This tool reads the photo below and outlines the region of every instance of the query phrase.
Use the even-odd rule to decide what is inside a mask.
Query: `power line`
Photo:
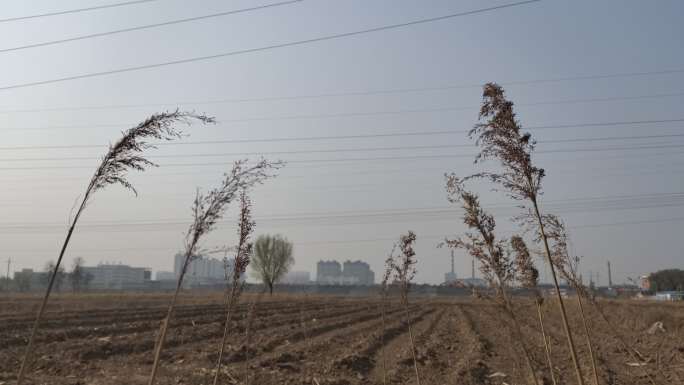
[[[345,158],[294,160],[284,160],[289,164],[299,164],[349,162],[363,161],[365,162],[374,161],[397,160],[424,160],[441,159],[464,158],[473,158],[478,154],[471,154],[420,155],[414,156],[361,157],[353,158]],[[587,148],[564,149],[535,151],[535,154],[568,153],[589,152],[619,151],[634,150],[665,149],[672,148],[684,148],[684,144],[679,145],[660,145],[644,146],[622,147]],[[91,166],[27,166],[25,167],[1,167],[0,170],[28,170],[51,169],[91,169]],[[229,161],[221,162],[185,163],[162,164],[159,166],[166,167],[199,167],[203,166],[228,165]],[[185,156],[176,155],[172,157],[224,156],[240,156],[249,154],[260,155],[276,154],[276,152],[256,152],[252,153],[243,153],[205,154],[193,154]],[[42,160],[59,160],[57,159],[43,158]],[[95,159],[94,157],[84,159]]]
[[[241,13],[297,3],[304,0],[290,0],[288,1],[274,3],[253,7],[223,12],[175,20],[164,22],[133,27],[98,33],[89,34],[68,38],[48,41],[44,42],[25,45],[8,48],[0,49],[0,53],[4,53],[8,52],[40,47],[55,45],[70,42],[100,37],[123,33],[155,28],[172,25],[231,15]]]
[[[473,111],[479,108],[476,106],[461,106],[457,107],[446,107],[419,109],[407,109],[376,111],[358,111],[335,113],[300,115],[292,115],[267,117],[238,118],[221,120],[220,123],[244,123],[249,122],[272,121],[302,120],[317,119],[360,117],[430,113],[462,111]],[[13,127],[5,128],[5,130],[38,130],[57,129],[80,128],[107,127],[117,127],[133,125],[133,123],[99,123],[92,125],[44,126],[32,127]],[[518,106],[530,106],[560,104],[587,102],[595,102],[596,98],[538,102],[515,104]],[[684,92],[668,94],[651,95],[652,98],[680,96],[684,96]],[[23,112],[39,112],[43,109],[34,109],[32,110],[15,110]],[[627,97],[625,98],[612,98],[611,100],[631,100],[632,98]],[[603,102],[609,99],[603,97]],[[9,111],[0,111],[0,113],[6,113]]]
[[[375,138],[400,137],[431,136],[463,134],[470,130],[439,130],[437,131],[420,131],[397,133],[364,134],[352,135],[308,136],[252,139],[239,139],[204,141],[190,141],[166,142],[155,144],[159,146],[194,145],[215,144],[284,142],[297,141],[314,141]],[[592,122],[571,124],[545,125],[524,127],[525,130],[533,130],[567,128],[606,127],[626,125],[661,124],[684,122],[684,118],[676,118],[674,119],[644,120],[601,122]],[[103,148],[109,144],[74,144],[76,145],[14,146],[8,146],[0,147],[0,151],[5,150],[61,149],[84,148]],[[679,134],[671,134],[667,135],[648,135],[625,137],[629,140],[648,138],[672,138],[682,136]],[[576,141],[591,141],[591,137],[584,139],[577,139],[557,140],[558,143]],[[596,140],[616,140],[620,137],[604,137]],[[538,143],[551,143],[555,141],[549,140]]]
[[[346,93],[288,96],[282,96],[240,99],[222,99],[203,101],[165,102],[154,103],[89,106],[53,107],[14,109],[0,110],[0,114],[47,112],[72,111],[141,108],[166,106],[189,105],[206,105],[287,100],[310,99],[329,97],[354,96],[372,95],[386,93],[409,93],[418,90],[428,91],[433,90],[447,90],[455,86],[447,86],[445,87],[429,87],[421,89],[410,88],[402,89],[350,92]],[[516,106],[534,106],[564,104],[571,104],[649,99],[654,99],[684,96],[684,92],[641,95],[618,97],[586,98],[571,99],[552,101],[542,101],[526,103],[516,103]],[[343,117],[363,114],[374,115],[404,113],[414,113],[440,111],[473,110],[479,108],[476,106],[404,111],[382,111],[365,113],[361,112],[354,112],[347,114],[312,115],[301,118]],[[256,118],[261,120],[277,118]],[[503,82],[504,86],[509,83]],[[542,82],[546,80],[535,80]]]
[[[158,1],[156,0],[137,0],[133,1],[129,1],[117,3],[107,4],[98,6],[94,6],[83,8],[59,11],[45,13],[32,15],[15,17],[0,19],[0,23],[19,21],[23,20],[54,16],[92,11],[125,6]]]
[[[527,0],[523,1],[458,13],[395,24],[343,33],[335,34],[313,38],[277,44],[210,55],[137,66],[133,66],[111,70],[87,73],[39,81],[23,83],[0,87],[0,90],[8,90],[62,82],[80,79],[97,77],[114,74],[131,72],[168,66],[210,60],[225,57],[234,56],[276,49],[309,44],[317,42],[337,39],[399,28],[444,20],[452,18],[486,12],[523,5],[540,1],[541,0]]]
[[[348,152],[364,152],[369,151],[373,152],[384,151],[413,150],[439,149],[458,148],[471,148],[476,147],[472,144],[442,144],[436,145],[397,146],[389,147],[363,147],[335,149],[305,150],[270,151],[229,152],[217,153],[174,154],[166,155],[151,155],[150,158],[186,158],[209,157],[236,156],[281,155],[308,154],[318,154]],[[684,146],[679,144],[665,144],[661,145],[649,145],[576,149],[568,149],[542,150],[536,152],[538,153],[557,152],[577,152],[631,150],[672,148],[680,148]],[[0,162],[45,161],[60,161],[93,160],[98,156],[76,156],[74,157],[20,158],[0,158]],[[579,139],[555,140],[544,141],[539,143],[592,142],[594,138],[577,138]],[[633,137],[637,139],[649,138],[651,137],[655,138],[684,137],[684,134],[677,135],[647,136]],[[620,140],[629,139],[632,137],[614,137],[612,138],[597,138],[597,141],[606,140]],[[463,154],[463,157],[474,157],[476,154]]]
[[[447,221],[460,220],[454,209],[445,208],[436,210],[418,210],[406,209],[383,212],[351,213],[322,213],[318,215],[285,215],[254,218],[260,223],[285,223],[289,226],[298,225],[334,225],[338,226],[382,223],[395,223],[403,220],[412,222],[423,221]],[[126,231],[152,231],[168,227],[188,226],[190,221],[179,218],[153,221],[146,220],[128,221],[102,221],[88,222],[81,225],[82,230],[97,231],[111,231],[122,228]],[[681,207],[684,203],[680,201],[679,203],[646,205],[631,207],[595,207],[557,208],[551,211],[566,213],[605,211],[631,209]],[[51,223],[28,224],[0,224],[0,229],[7,231],[25,230],[32,232],[46,230],[63,231],[63,224]],[[607,223],[592,223],[583,225],[571,226],[569,228],[589,228],[654,223],[663,223],[684,220],[684,217],[630,221]],[[219,224],[232,224],[229,220],[219,221]],[[500,209],[490,209],[491,212],[499,212]],[[511,205],[508,210],[516,210]]]

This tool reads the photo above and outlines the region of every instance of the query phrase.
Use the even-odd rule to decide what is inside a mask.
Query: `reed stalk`
[[[110,147],[92,176],[74,216],[69,221],[69,225],[66,236],[62,244],[57,261],[53,270],[31,331],[28,343],[21,364],[17,378],[18,385],[23,383],[33,353],[36,334],[44,314],[48,300],[53,289],[64,256],[76,227],[77,223],[95,192],[102,189],[111,184],[119,184],[137,195],[137,191],[127,179],[127,174],[129,170],[143,171],[148,167],[156,167],[156,164],[143,157],[142,152],[156,147],[146,140],[172,140],[182,137],[182,132],[173,127],[175,123],[183,123],[188,124],[193,120],[199,121],[203,123],[213,123],[214,119],[206,116],[177,111],[157,114],[153,115],[136,126],[124,132],[122,138]]]

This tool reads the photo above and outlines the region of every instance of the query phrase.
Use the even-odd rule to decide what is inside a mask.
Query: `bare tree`
[[[250,261],[250,255],[252,251],[252,244],[249,239],[253,231],[255,224],[251,217],[251,202],[247,194],[247,191],[243,189],[240,194],[240,210],[238,226],[238,244],[236,253],[233,262],[232,277],[230,291],[226,291],[226,319],[224,325],[223,336],[219,348],[219,354],[214,377],[213,384],[216,385],[219,378],[225,345],[230,332],[230,320],[243,288],[242,278]]]
[[[525,343],[519,322],[514,312],[512,303],[509,297],[508,288],[511,282],[515,277],[513,263],[505,251],[507,241],[497,240],[494,232],[496,224],[494,218],[480,207],[478,196],[464,189],[460,183],[456,183],[453,178],[447,178],[447,189],[449,201],[453,203],[459,202],[464,210],[463,220],[467,227],[474,230],[474,233],[467,232],[461,237],[452,240],[446,239],[446,243],[449,247],[465,249],[469,254],[480,262],[480,269],[484,277],[495,290],[497,302],[512,321],[515,335],[523,351],[533,384],[539,385],[529,351]]]
[[[44,282],[47,287],[50,284],[53,273],[55,276],[53,287],[54,291],[59,292],[64,281],[66,273],[64,267],[57,267],[54,261],[48,261],[45,265],[44,269],[45,273],[44,278]]]
[[[479,115],[481,121],[469,132],[469,136],[476,139],[476,144],[482,148],[475,160],[476,163],[489,159],[497,159],[502,169],[500,173],[481,173],[465,178],[484,177],[501,186],[513,200],[530,203],[531,207],[524,207],[525,211],[518,219],[528,226],[532,226],[536,229],[543,244],[555,289],[564,328],[577,379],[578,384],[583,385],[584,382],[565,308],[550,250],[539,203],[539,196],[542,190],[542,181],[545,175],[544,169],[535,166],[531,160],[536,144],[529,133],[521,133],[521,126],[513,110],[513,102],[506,99],[503,88],[496,83],[487,83],[483,89],[483,100]],[[453,174],[451,179],[459,180]]]
[[[399,249],[401,253],[397,261],[394,265],[395,277],[401,288],[401,300],[404,308],[406,321],[410,340],[410,345],[417,385],[421,384],[417,361],[415,343],[410,320],[408,296],[410,291],[410,287],[413,279],[416,273],[415,265],[417,262],[415,257],[414,244],[416,240],[416,234],[412,231],[408,231],[407,235],[401,235],[399,242]]]
[[[69,276],[71,282],[72,290],[75,292],[81,292],[82,286],[84,279],[84,275],[82,267],[83,267],[84,261],[82,257],[78,257],[73,260],[72,265],[72,269]]]
[[[230,173],[224,175],[224,179],[219,187],[213,189],[205,194],[197,193],[191,209],[193,217],[193,221],[187,232],[185,242],[184,261],[181,268],[174,294],[169,305],[166,316],[161,323],[154,354],[154,360],[148,384],[152,385],[155,381],[167,332],[184,278],[192,258],[198,254],[200,240],[215,228],[217,222],[222,218],[226,208],[234,199],[239,192],[261,183],[274,176],[271,172],[282,167],[283,162],[271,162],[263,159],[250,167],[245,160],[236,161]]]
[[[31,356],[36,333],[45,310],[46,305],[56,279],[58,271],[72,235],[79,219],[93,195],[98,191],[112,184],[119,184],[137,194],[136,190],[127,179],[128,170],[144,171],[148,167],[153,167],[157,165],[144,157],[141,152],[156,147],[147,140],[171,140],[181,137],[182,132],[175,128],[173,124],[180,123],[190,124],[192,120],[204,123],[214,123],[214,118],[187,112],[181,112],[177,110],[173,112],[167,112],[153,115],[133,128],[123,132],[122,138],[109,147],[109,151],[105,155],[92,177],[86,189],[82,200],[70,222],[69,228],[58,257],[55,269],[52,274],[31,332],[26,350],[18,376],[17,384],[21,385],[24,379],[26,369]]]
[[[254,253],[252,263],[252,268],[254,276],[261,280],[268,289],[272,296],[274,286],[288,271],[294,262],[293,253],[293,245],[285,238],[279,235],[262,235],[257,238],[254,247]]]
[[[557,383],[554,372],[550,349],[545,330],[542,308],[544,300],[538,287],[539,272],[534,265],[530,252],[522,237],[516,235],[511,238],[511,247],[515,255],[515,266],[517,275],[517,279],[521,286],[532,291],[534,297],[537,310],[541,333],[545,349],[549,372],[551,377],[552,383],[556,385]]]

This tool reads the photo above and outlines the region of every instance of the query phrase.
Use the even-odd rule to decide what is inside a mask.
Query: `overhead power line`
[[[388,93],[410,93],[420,89],[396,89],[392,90],[381,90],[362,92],[345,92],[333,94],[323,94],[284,96],[236,99],[222,99],[198,101],[165,102],[133,104],[124,104],[85,106],[48,107],[32,108],[20,108],[0,110],[0,114],[73,111],[141,108],[167,106],[224,104],[254,102],[324,98],[324,97],[358,96]],[[655,99],[684,96],[684,92],[638,95],[609,97],[583,98],[549,101],[543,101],[524,103],[516,103],[516,106],[535,106],[565,104],[572,104],[650,99]],[[468,110],[478,109],[478,106],[462,106],[464,107],[441,108],[418,110],[358,112],[298,116],[302,118],[312,118],[343,117],[359,115],[375,115],[405,113],[413,113]],[[288,117],[254,118],[258,120],[277,119],[287,118],[292,119],[297,117]],[[451,86],[444,88],[429,87],[421,90],[425,91],[447,89]],[[507,85],[506,81],[501,84]],[[543,81],[541,78],[536,81]]]
[[[440,130],[436,131],[420,131],[397,133],[362,134],[354,135],[305,136],[251,139],[238,139],[203,141],[190,141],[164,142],[155,144],[161,146],[195,145],[214,144],[247,143],[258,143],[304,141],[320,141],[333,140],[402,137],[437,136],[469,133],[469,130]],[[642,120],[602,122],[591,122],[571,124],[543,125],[523,127],[524,130],[532,130],[566,128],[603,127],[627,125],[674,123],[684,122],[684,117],[674,119]],[[108,144],[75,144],[71,145],[2,146],[0,151],[5,150],[63,149],[82,148],[100,148],[108,146]],[[651,138],[672,138],[682,136],[679,134],[647,135],[621,138],[617,136],[600,138],[596,139],[602,141],[622,139],[633,140]],[[586,141],[592,141],[592,138],[557,140],[557,142]],[[553,139],[539,143],[554,143]],[[84,125],[78,127],[94,127],[99,125],[88,126]]]
[[[276,155],[315,154],[350,152],[367,152],[410,150],[444,149],[455,148],[474,148],[474,144],[438,144],[436,145],[391,146],[379,147],[363,147],[328,149],[306,150],[260,151],[234,152],[208,153],[183,154],[151,155],[151,158],[187,158],[233,156]],[[676,148],[684,147],[684,144],[647,144],[647,145],[574,149],[539,150],[537,153],[604,151]],[[587,142],[609,140],[641,139],[648,138],[665,138],[684,137],[684,134],[675,134],[673,135],[661,135],[630,137],[592,138],[585,138],[542,141],[538,143],[560,143]],[[98,156],[71,156],[67,157],[0,158],[0,162],[41,161],[62,161],[93,160]],[[474,157],[476,154],[463,154],[464,157]]]
[[[0,87],[0,90],[8,90],[62,82],[103,76],[108,75],[131,72],[168,66],[194,62],[211,60],[224,57],[242,55],[257,52],[289,47],[309,44],[317,42],[337,39],[416,25],[444,20],[448,19],[523,5],[540,1],[541,0],[527,0],[518,2],[441,16],[388,25],[349,32],[341,33],[277,44],[248,49],[227,52],[210,55],[137,66],[132,66],[118,69],[96,72],[87,73],[44,80],[17,84]]]
[[[68,14],[79,13],[98,10],[132,5],[157,1],[158,0],[136,0],[132,1],[129,1],[88,7],[68,10],[57,11],[38,14],[6,18],[0,19],[0,23],[4,23],[38,18],[55,16]]]
[[[343,158],[319,159],[308,159],[284,160],[289,164],[310,164],[323,163],[354,162],[393,161],[411,160],[415,161],[424,160],[449,159],[460,158],[474,158],[477,154],[474,153],[470,154],[448,154],[430,155],[367,157]],[[626,147],[581,148],[569,149],[543,150],[534,152],[536,154],[596,152],[619,151],[660,149],[679,148],[684,148],[684,144],[676,144],[674,145],[665,144],[661,145],[653,145]],[[0,167],[0,170],[25,170],[58,169],[89,169],[93,166],[19,166],[17,167]],[[277,152],[254,152],[252,153],[239,153],[205,154],[177,155],[171,156],[172,158],[193,157],[218,156],[234,156],[238,157],[252,155],[258,156],[260,155],[277,154]],[[220,162],[184,163],[175,163],[161,164],[162,167],[201,167],[206,166],[227,165],[232,161],[222,161]],[[52,158],[43,158],[42,160],[59,160]],[[72,160],[85,160],[80,158]],[[86,159],[97,159],[95,157]]]
[[[0,53],[4,53],[8,52],[40,47],[48,46],[106,36],[142,30],[149,29],[178,24],[191,22],[241,13],[297,3],[304,0],[292,0],[281,2],[268,4],[247,8],[210,14],[194,17],[179,19],[158,23],[144,25],[97,33],[83,35],[70,38],[60,39],[25,45],[8,48],[0,49]]]
[[[300,120],[338,118],[375,116],[432,113],[462,111],[475,111],[479,108],[476,106],[460,106],[458,107],[447,107],[416,109],[407,109],[376,111],[358,111],[320,114],[275,116],[227,119],[221,120],[221,123],[241,123],[246,122]],[[5,130],[38,130],[57,129],[80,128],[105,127],[118,127],[131,125],[133,124],[116,123],[104,123],[93,125],[80,125],[29,127],[13,127],[5,128]],[[553,101],[515,104],[518,106],[530,106],[571,103],[577,103],[581,101],[592,102],[596,102],[595,98]],[[684,96],[684,93],[667,94],[653,95],[654,98],[669,96]],[[626,98],[617,98],[611,100],[629,100]],[[41,110],[33,110],[33,112],[37,112]]]

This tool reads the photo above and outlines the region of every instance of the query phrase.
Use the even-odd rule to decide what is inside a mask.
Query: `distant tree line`
[[[666,269],[652,273],[649,277],[649,283],[652,291],[680,291],[684,290],[684,270],[676,269]]]

